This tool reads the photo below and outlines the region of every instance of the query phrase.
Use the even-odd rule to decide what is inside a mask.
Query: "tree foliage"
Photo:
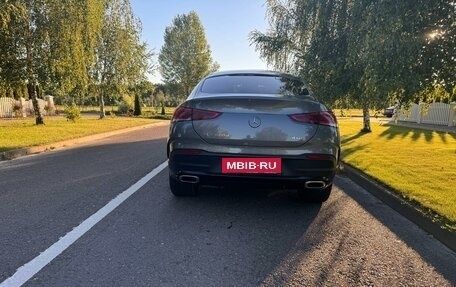
[[[267,0],[267,7],[270,29],[265,33],[256,30],[251,33],[251,41],[260,52],[261,56],[276,69],[302,75],[322,99],[333,105],[351,103],[363,108],[364,112],[364,129],[370,131],[369,109],[378,109],[393,101],[405,103],[416,100],[420,91],[438,85],[450,92],[455,88],[456,61],[455,48],[456,38],[455,34],[456,26],[454,1],[448,0],[429,1],[425,0],[407,0],[401,1],[385,0]]]
[[[114,95],[118,98],[122,98],[123,94],[127,93],[128,87],[136,85],[145,80],[145,73],[151,70],[151,65],[149,60],[153,54],[147,50],[147,45],[140,42],[141,23],[134,15],[132,11],[128,0],[109,0],[101,29],[101,40],[96,48],[97,56],[97,64],[94,75],[94,81],[100,89],[100,117],[105,117],[104,104],[104,97],[107,95]]]
[[[134,111],[133,115],[138,116],[140,116],[142,113],[140,100],[140,96],[137,94],[135,94],[134,105]]]
[[[101,115],[104,116],[103,95],[120,99],[127,90],[145,79],[145,75],[150,69],[151,54],[148,50],[146,44],[140,42],[141,23],[133,14],[129,0],[31,0],[27,1],[15,0],[0,0],[0,82],[0,96],[9,95],[17,96],[26,94],[36,103],[36,90],[44,90],[46,94],[53,95],[67,103],[83,102],[85,98],[96,95],[100,98]],[[37,109],[37,123],[42,123],[42,117]]]
[[[160,72],[171,93],[180,97],[184,97],[188,95],[193,87],[205,76],[211,72],[218,70],[218,64],[212,61],[211,51],[206,39],[203,26],[197,14],[193,11],[188,14],[179,15],[174,18],[172,25],[167,27],[164,34],[164,44],[161,49],[159,55]]]

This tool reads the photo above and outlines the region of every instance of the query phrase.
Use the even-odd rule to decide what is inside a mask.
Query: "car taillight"
[[[172,118],[172,121],[180,121],[201,120],[206,120],[213,119],[217,117],[222,114],[220,112],[205,110],[189,108],[190,107],[178,107],[175,111]]]
[[[192,110],[191,108],[183,107],[178,107],[174,112],[172,119],[172,121],[182,121],[191,120],[192,114]]]
[[[310,113],[298,114],[290,115],[290,118],[295,121],[301,123],[306,123],[324,125],[328,126],[337,127],[337,122],[336,118],[334,114],[330,112],[325,111],[323,112],[318,112]]]
[[[222,114],[220,112],[212,111],[207,110],[193,109],[192,118],[192,120],[207,120],[216,118]]]

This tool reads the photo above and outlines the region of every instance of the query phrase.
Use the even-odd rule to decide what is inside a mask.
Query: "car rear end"
[[[215,79],[208,77],[197,86],[188,100],[176,109],[171,123],[168,149],[171,191],[177,195],[189,195],[195,193],[199,185],[220,185],[245,183],[262,184],[269,186],[282,186],[307,190],[330,190],[339,158],[339,134],[335,117],[324,105],[308,94],[297,97],[288,91],[271,93],[276,87],[270,87],[261,92],[266,85],[273,85],[284,76],[280,74],[257,74],[224,74]],[[232,91],[225,87],[219,93],[217,85],[224,85],[225,82],[234,82],[239,91]],[[212,85],[206,85],[208,80]]]

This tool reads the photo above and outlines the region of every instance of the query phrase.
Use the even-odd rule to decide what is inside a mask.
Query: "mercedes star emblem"
[[[256,128],[260,126],[261,124],[261,119],[259,117],[255,116],[249,120],[249,124],[252,128]]]

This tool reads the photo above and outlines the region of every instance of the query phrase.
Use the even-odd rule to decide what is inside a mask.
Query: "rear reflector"
[[[337,127],[337,122],[336,118],[334,114],[326,111],[327,112],[318,112],[310,113],[298,114],[290,115],[290,118],[295,121],[301,123],[305,123],[323,125]]]
[[[202,150],[196,149],[179,149],[175,151],[176,154],[189,155],[197,155],[202,153]]]
[[[196,109],[185,107],[178,107],[175,111],[172,118],[172,121],[180,121],[201,120],[206,120],[213,119],[221,115],[221,113],[219,112],[212,111],[206,110]]]
[[[329,160],[333,159],[333,157],[329,155],[315,154],[310,154],[306,156],[308,159],[313,160]]]

